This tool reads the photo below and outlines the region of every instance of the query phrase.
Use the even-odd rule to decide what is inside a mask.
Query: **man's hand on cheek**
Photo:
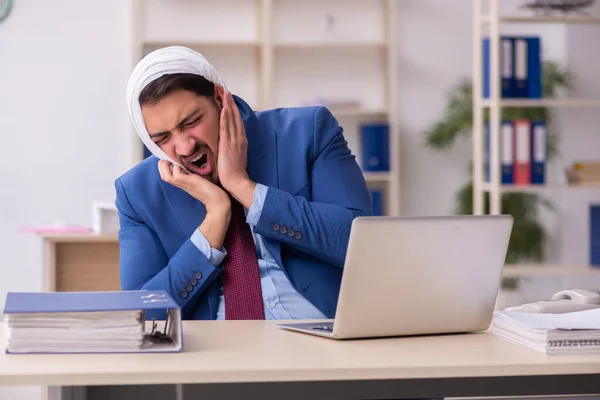
[[[204,204],[207,212],[205,217],[199,227],[200,231],[212,247],[218,249],[222,248],[231,217],[231,202],[227,193],[215,184],[204,178],[198,175],[185,172],[182,168],[176,165],[171,169],[172,164],[167,161],[161,160],[158,165],[161,178],[166,182],[183,190]]]
[[[171,163],[164,160],[160,160],[158,166],[161,178],[166,182],[183,190],[204,204],[208,213],[212,211],[223,212],[230,210],[231,206],[229,197],[226,192],[216,185],[208,180],[196,174],[188,173],[176,164],[171,168]]]
[[[247,152],[248,144],[243,121],[231,93],[227,92],[224,96],[220,120],[220,131],[218,151],[218,164],[217,166],[219,179],[223,187],[237,200],[248,209],[253,204],[253,194],[256,184],[251,181],[247,173]]]

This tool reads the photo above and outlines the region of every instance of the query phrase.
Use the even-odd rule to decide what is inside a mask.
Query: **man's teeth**
[[[207,157],[205,153],[203,153],[191,160],[192,163],[196,163],[201,160],[205,161],[198,167],[201,168],[205,168],[207,165]]]

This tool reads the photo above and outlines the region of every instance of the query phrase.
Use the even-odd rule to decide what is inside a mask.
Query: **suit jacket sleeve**
[[[372,215],[372,206],[369,191],[360,168],[348,147],[342,129],[327,108],[319,107],[315,113],[313,135],[314,151],[309,183],[313,201],[300,196],[295,196],[278,188],[269,187],[255,230],[259,234],[281,241],[330,263],[341,267],[344,263],[352,221],[357,216]]]
[[[169,260],[156,233],[140,218],[128,200],[126,192],[121,180],[117,178],[115,182],[116,194],[116,205],[118,209],[120,221],[119,239],[120,249],[120,275],[122,290],[166,290],[183,307],[192,299],[204,292],[221,272],[222,268],[213,264],[194,242],[192,237],[186,240]]]

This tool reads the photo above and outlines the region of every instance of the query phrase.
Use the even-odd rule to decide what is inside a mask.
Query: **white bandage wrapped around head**
[[[188,73],[200,75],[212,83],[222,85],[227,92],[227,87],[214,67],[199,53],[183,46],[170,46],[153,51],[143,58],[136,66],[129,79],[127,87],[127,98],[129,114],[137,134],[150,152],[160,159],[168,160],[175,164],[180,164],[168,157],[151,139],[145,125],[139,102],[139,96],[142,90],[150,83],[163,75],[177,73]]]

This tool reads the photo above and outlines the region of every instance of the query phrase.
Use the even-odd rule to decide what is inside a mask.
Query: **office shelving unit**
[[[342,102],[350,101],[354,106],[329,107],[344,129],[344,134],[357,161],[362,165],[360,142],[360,123],[384,122],[390,125],[389,151],[390,171],[363,173],[370,188],[381,189],[384,196],[384,214],[397,215],[400,211],[400,187],[397,94],[396,0],[308,0],[300,2],[291,0],[131,0],[133,24],[133,64],[153,49],[171,45],[184,45],[200,52],[216,67],[232,92],[240,96],[256,110],[306,105],[318,98],[328,98]],[[142,159],[142,144],[135,146],[134,164]],[[139,141],[134,132],[134,140]]]
[[[600,184],[583,184],[579,185],[554,183],[526,185],[502,185],[499,155],[499,135],[501,119],[501,109],[509,107],[517,108],[530,107],[566,108],[600,108],[600,99],[576,98],[554,98],[528,99],[502,98],[500,88],[500,29],[503,24],[600,24],[600,18],[578,14],[557,16],[553,15],[502,15],[500,8],[501,0],[485,0],[485,8],[482,0],[473,0],[473,113],[473,214],[480,215],[484,213],[484,195],[489,192],[489,214],[496,215],[502,213],[501,204],[502,194],[510,192],[543,193],[553,193],[566,190],[587,189],[600,189]],[[564,265],[566,266],[525,264],[512,267],[509,276],[557,276],[589,274],[595,275],[595,271],[586,266]],[[482,41],[487,35],[490,39],[490,96],[486,100],[482,95]],[[484,130],[483,117],[485,109],[489,109],[490,137],[490,182],[484,180]]]

